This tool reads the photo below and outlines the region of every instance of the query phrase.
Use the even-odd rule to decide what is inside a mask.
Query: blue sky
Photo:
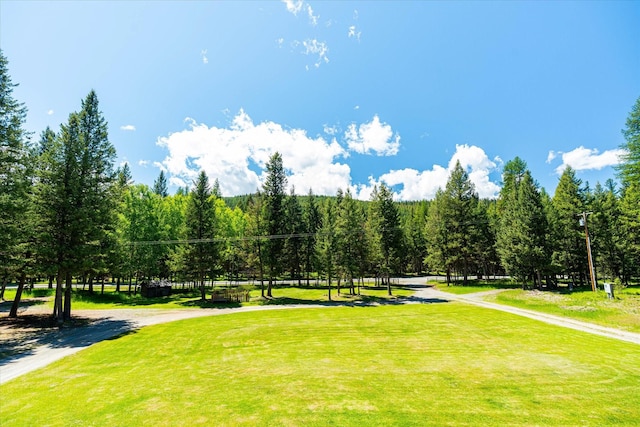
[[[367,199],[373,185],[383,181],[394,188],[397,200],[431,199],[457,159],[466,167],[481,197],[494,197],[499,190],[502,165],[517,156],[525,160],[539,184],[553,194],[562,168],[569,164],[591,185],[614,177],[625,119],[640,93],[640,2],[304,2],[300,1],[276,2],[37,2],[0,1],[0,41],[13,81],[20,84],[13,94],[29,108],[27,127],[37,137],[47,125],[56,131],[91,89],[96,89],[120,163],[129,162],[135,181],[151,185],[162,168],[170,176],[171,190],[189,183],[201,168],[219,181],[224,196],[254,192],[264,177],[262,169],[271,152],[280,151],[297,193],[335,194],[337,188],[350,188],[359,198]]]

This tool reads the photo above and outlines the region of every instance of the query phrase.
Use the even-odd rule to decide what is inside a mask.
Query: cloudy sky
[[[458,160],[467,169],[481,197],[494,197],[499,190],[503,163],[518,156],[525,160],[540,184],[552,194],[563,169],[569,164],[591,185],[614,177],[625,120],[640,91],[640,2],[308,2],[304,1],[236,2],[39,2],[3,0],[0,4],[0,46],[9,61],[11,79],[20,85],[13,94],[29,108],[27,127],[37,137],[47,125],[57,130],[91,89],[96,89],[120,163],[129,162],[135,181],[151,185],[162,169],[170,176],[171,190],[190,184],[201,168],[219,182],[223,195],[249,194],[262,184],[264,164],[273,152],[280,151],[296,193],[334,194],[338,188],[350,188],[359,198],[367,199],[373,186],[383,181],[393,188],[399,201],[432,198]]]

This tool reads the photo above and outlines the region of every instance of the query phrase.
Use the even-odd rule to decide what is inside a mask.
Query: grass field
[[[75,290],[72,299],[72,310],[92,309],[91,310],[123,308],[161,308],[165,309],[206,308],[235,304],[215,303],[208,301],[203,303],[200,299],[200,293],[199,289],[183,293],[174,293],[168,297],[146,298],[138,294],[128,294],[125,287],[123,292],[117,293],[113,287],[107,287],[102,295],[99,288],[92,295],[87,291]],[[250,291],[250,301],[241,305],[307,304],[323,302],[328,301],[328,288],[324,286],[320,287],[308,287],[286,286],[279,285],[273,288],[273,298],[262,299],[260,289],[253,286],[246,286]],[[410,295],[415,291],[399,286],[392,286],[393,295],[389,298],[386,287],[375,287],[371,284],[366,284],[360,288],[360,295],[348,295],[348,289],[343,288],[340,296],[334,284],[331,290],[332,301],[338,302],[361,301],[369,302],[385,301],[399,297],[405,297]],[[23,293],[22,300],[26,300],[35,297],[52,297],[47,301],[38,301],[37,304],[43,304],[53,308],[53,300],[54,290],[42,289],[34,289],[33,291]],[[5,293],[5,300],[12,301],[15,295],[15,290],[9,288]],[[211,298],[211,290],[207,290],[207,297]]]
[[[640,332],[640,295],[636,287],[615,291],[615,299],[609,299],[603,291],[592,292],[591,290],[569,293],[548,292],[513,290],[504,292],[486,299],[498,303],[541,312],[567,317],[611,327],[622,329],[634,332]]]
[[[537,322],[532,320],[459,303],[444,303],[425,305],[299,309],[243,313],[181,321],[144,328],[135,333],[102,343],[1,386],[0,423],[3,427],[33,425],[187,426],[196,425],[437,425],[637,425],[640,415],[640,350],[638,346]]]

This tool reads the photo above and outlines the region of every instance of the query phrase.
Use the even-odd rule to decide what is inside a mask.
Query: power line
[[[269,235],[251,236],[223,237],[200,239],[190,239],[168,240],[140,241],[134,241],[124,242],[128,245],[139,246],[156,245],[179,244],[187,244],[210,243],[228,241],[239,241],[262,240],[269,240],[295,238],[311,237],[331,234],[329,233],[298,233],[294,234]]]

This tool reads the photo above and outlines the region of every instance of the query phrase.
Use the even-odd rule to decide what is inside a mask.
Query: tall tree
[[[390,189],[383,182],[378,191],[373,193],[372,198],[374,228],[377,235],[375,242],[379,247],[379,253],[381,254],[383,265],[383,274],[387,287],[388,295],[392,294],[391,290],[390,275],[393,272],[398,272],[403,255],[403,235],[400,226],[400,219],[398,209],[393,200],[393,195]]]
[[[286,255],[286,264],[289,270],[291,279],[293,280],[297,279],[300,285],[302,278],[301,274],[302,260],[302,248],[304,240],[301,234],[305,232],[305,227],[302,207],[295,192],[295,190],[292,186],[289,196],[285,200],[285,206],[286,226],[284,233],[288,236],[285,241],[285,246],[284,251]]]
[[[200,288],[202,301],[206,301],[205,288],[205,279],[218,260],[218,246],[214,240],[216,236],[215,223],[216,225],[214,202],[206,173],[201,171],[191,191],[186,213],[187,238],[191,241],[188,247],[187,258],[187,264],[196,275]]]
[[[328,291],[328,300],[331,301],[331,294],[332,280],[335,276],[336,264],[336,237],[334,232],[335,222],[335,203],[334,199],[326,199],[322,211],[322,224],[317,237],[317,247],[319,263],[327,281]]]
[[[598,183],[593,193],[588,207],[593,213],[591,220],[592,248],[594,260],[598,270],[609,276],[612,280],[621,276],[622,264],[624,257],[624,239],[621,232],[622,225],[620,219],[621,214],[620,203],[615,183],[609,179],[604,187]]]
[[[350,287],[350,292],[354,294],[354,284],[353,279],[360,273],[360,266],[364,261],[364,251],[361,250],[366,247],[365,234],[365,221],[364,214],[355,201],[349,189],[347,189],[336,209],[335,218],[334,232],[337,266],[341,271]]]
[[[584,228],[579,221],[579,217],[585,209],[585,198],[581,180],[576,177],[575,172],[571,167],[567,167],[561,176],[552,201],[550,220],[553,253],[552,261],[561,272],[571,276],[574,282],[584,283],[587,271],[587,257]]]
[[[547,229],[547,220],[537,186],[528,170],[527,170],[513,189],[514,191],[507,193],[506,200],[503,200],[503,208],[497,241],[497,248],[503,265],[508,273],[522,282],[524,288],[528,278],[533,278],[534,284],[541,285],[541,276],[550,261],[549,253],[546,241]]]
[[[318,263],[316,248],[316,234],[321,226],[321,214],[317,203],[316,198],[311,189],[310,188],[304,207],[303,216],[305,231],[308,234],[303,241],[303,261],[307,285],[308,287],[310,283],[310,275],[312,271],[317,271]]]
[[[267,176],[263,186],[264,208],[264,221],[267,234],[269,238],[265,242],[265,249],[264,256],[265,264],[268,270],[269,278],[267,293],[268,298],[272,296],[272,289],[273,281],[282,271],[282,258],[284,247],[284,241],[281,237],[284,232],[286,218],[284,202],[286,195],[286,186],[287,180],[282,157],[280,153],[275,152],[270,158],[266,165]]]
[[[91,91],[83,101],[80,113],[71,113],[67,124],[62,126],[59,135],[43,154],[36,187],[41,243],[42,250],[51,253],[57,272],[56,295],[54,305],[54,315],[60,323],[71,317],[71,290],[73,274],[81,273],[91,265],[100,265],[104,263],[103,244],[113,229],[115,218],[112,207],[116,175],[114,170],[115,150],[108,139],[107,124],[102,115],[95,92]],[[62,298],[63,280],[65,284],[64,293],[64,304]]]
[[[621,147],[627,151],[622,158],[623,162],[619,165],[618,169],[624,188],[632,184],[640,185],[640,97],[638,97],[626,121],[626,127],[622,131],[624,137],[626,142]]]
[[[30,164],[28,144],[28,135],[24,129],[27,110],[25,106],[13,97],[13,90],[17,85],[12,82],[8,69],[8,62],[0,49],[0,237],[0,279],[1,283],[0,297],[2,297],[7,280],[12,277],[20,279],[18,289],[10,315],[13,317],[17,316],[17,308],[21,295],[26,273],[27,260],[30,256],[30,251],[27,244],[29,240],[28,231],[31,179]]]
[[[157,179],[154,181],[153,192],[158,195],[162,197],[167,197],[168,195],[168,187],[167,180],[165,174],[163,170],[161,170]]]
[[[640,183],[632,182],[623,189],[623,194],[620,203],[620,222],[621,228],[624,238],[622,257],[622,273],[624,282],[628,284],[631,277],[640,274]]]
[[[476,218],[478,198],[475,188],[467,173],[458,161],[451,173],[447,182],[445,189],[437,194],[434,215],[431,220],[440,221],[440,224],[432,224],[431,227],[435,227],[435,232],[431,238],[436,247],[431,249],[440,254],[438,257],[446,270],[449,282],[451,270],[462,272],[463,276],[463,284],[467,283],[468,275],[475,266],[476,257],[475,250],[478,234],[478,219]]]

